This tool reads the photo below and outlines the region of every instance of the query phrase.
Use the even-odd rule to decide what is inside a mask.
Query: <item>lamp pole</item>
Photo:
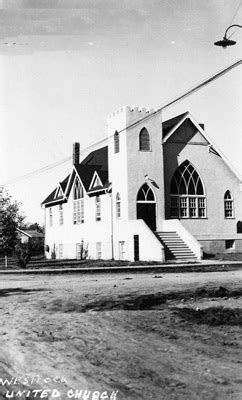
[[[242,25],[234,24],[232,25],[230,25],[226,30],[223,39],[214,43],[214,45],[219,46],[224,48],[228,48],[226,47],[234,45],[236,44],[236,41],[230,40],[231,39],[227,38],[227,34],[230,28],[235,27],[242,28]]]

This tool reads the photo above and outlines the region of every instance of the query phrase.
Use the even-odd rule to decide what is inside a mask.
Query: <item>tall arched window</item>
[[[227,190],[224,196],[224,217],[227,218],[232,218],[234,217],[234,213],[233,198],[231,192],[228,190]]]
[[[74,183],[73,196],[73,223],[76,224],[84,223],[84,193],[83,188],[78,178],[76,178]]]
[[[139,150],[142,151],[149,151],[150,149],[150,137],[148,132],[146,128],[142,128],[139,135]]]
[[[53,219],[52,208],[49,208],[49,226],[52,226],[53,224]]]
[[[116,218],[121,218],[121,198],[119,193],[117,193],[116,198]]]
[[[187,160],[178,167],[173,176],[170,187],[170,216],[174,218],[206,218],[206,200],[205,193],[202,181],[192,164]]]
[[[96,208],[96,221],[101,221],[101,200],[100,196],[96,196],[95,200]]]
[[[119,151],[119,134],[116,130],[114,136],[114,153],[118,153]]]
[[[59,224],[62,225],[64,224],[64,219],[63,210],[63,206],[61,203],[59,206]]]

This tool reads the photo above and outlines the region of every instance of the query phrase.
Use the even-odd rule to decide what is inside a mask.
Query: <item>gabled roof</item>
[[[166,143],[167,141],[173,134],[182,124],[185,120],[189,118],[190,120],[201,134],[207,140],[209,148],[209,152],[211,152],[221,157],[240,182],[242,182],[242,180],[241,176],[238,172],[224,155],[212,141],[205,131],[202,126],[202,124],[199,124],[192,115],[188,112],[185,113],[180,115],[176,117],[166,121],[162,124],[163,130],[165,126],[165,131],[163,135],[163,143]]]
[[[50,202],[55,200],[55,195],[57,187],[56,189],[55,187],[54,191],[51,192],[47,197],[41,204],[46,204]]]
[[[81,163],[81,165],[93,165],[98,166],[103,170],[108,170],[108,146],[105,146],[90,153]]]
[[[107,180],[106,182],[103,186],[99,185],[101,186],[96,186],[88,190],[87,193],[89,196],[100,195],[108,192],[106,191],[109,189],[110,189],[110,184]],[[110,192],[110,190],[108,191]]]
[[[70,175],[68,175],[61,183],[60,181],[60,186],[64,194],[68,181]]]
[[[89,189],[94,173],[97,172],[103,184],[107,183],[108,177],[108,147],[106,146],[96,150],[92,152],[78,165],[74,165],[74,169],[79,177],[86,191]],[[68,183],[68,190],[66,194],[68,195],[73,182],[72,181],[70,186]]]
[[[189,112],[185,112],[185,113],[179,115],[168,120],[163,122],[162,125],[163,135],[163,139],[167,136],[172,129],[184,119],[184,117],[189,116]]]
[[[104,190],[108,184],[108,146],[106,146],[93,151],[79,164],[75,164],[73,167],[72,173],[69,175],[59,184],[64,194],[65,195],[55,198],[55,194],[58,188],[58,186],[41,204],[50,206],[53,204],[57,204],[66,201],[71,189],[75,176],[77,175],[82,183],[87,193],[95,171],[97,172],[103,184]]]
[[[43,238],[44,236],[44,234],[35,230],[22,230],[18,228],[17,227],[17,231],[22,234],[26,236],[32,238],[30,237],[35,238]]]
[[[70,175],[68,175],[63,181],[58,184],[60,185],[56,187],[50,194],[41,204],[42,205],[51,203],[55,203],[55,204],[63,202],[64,198],[65,199],[64,195],[58,196],[56,199],[55,195],[59,187],[61,187],[61,189],[63,192],[64,194],[66,187],[67,183]]]

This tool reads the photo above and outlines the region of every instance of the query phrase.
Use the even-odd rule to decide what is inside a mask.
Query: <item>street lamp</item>
[[[222,48],[227,48],[229,46],[235,45],[236,43],[236,41],[231,40],[228,38],[227,37],[227,33],[230,28],[235,27],[242,28],[242,26],[237,24],[234,24],[230,26],[226,29],[223,39],[214,43],[214,45],[224,47]]]

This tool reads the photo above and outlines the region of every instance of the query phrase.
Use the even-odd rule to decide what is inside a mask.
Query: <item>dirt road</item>
[[[238,399],[242,398],[241,315],[241,271],[229,272],[168,274],[153,274],[58,275],[0,276],[0,346],[0,398],[27,398],[54,398],[61,399],[74,398],[108,400],[177,399],[181,400],[210,399]],[[1,380],[6,378],[11,382],[3,384]],[[18,396],[18,390],[26,390]]]

